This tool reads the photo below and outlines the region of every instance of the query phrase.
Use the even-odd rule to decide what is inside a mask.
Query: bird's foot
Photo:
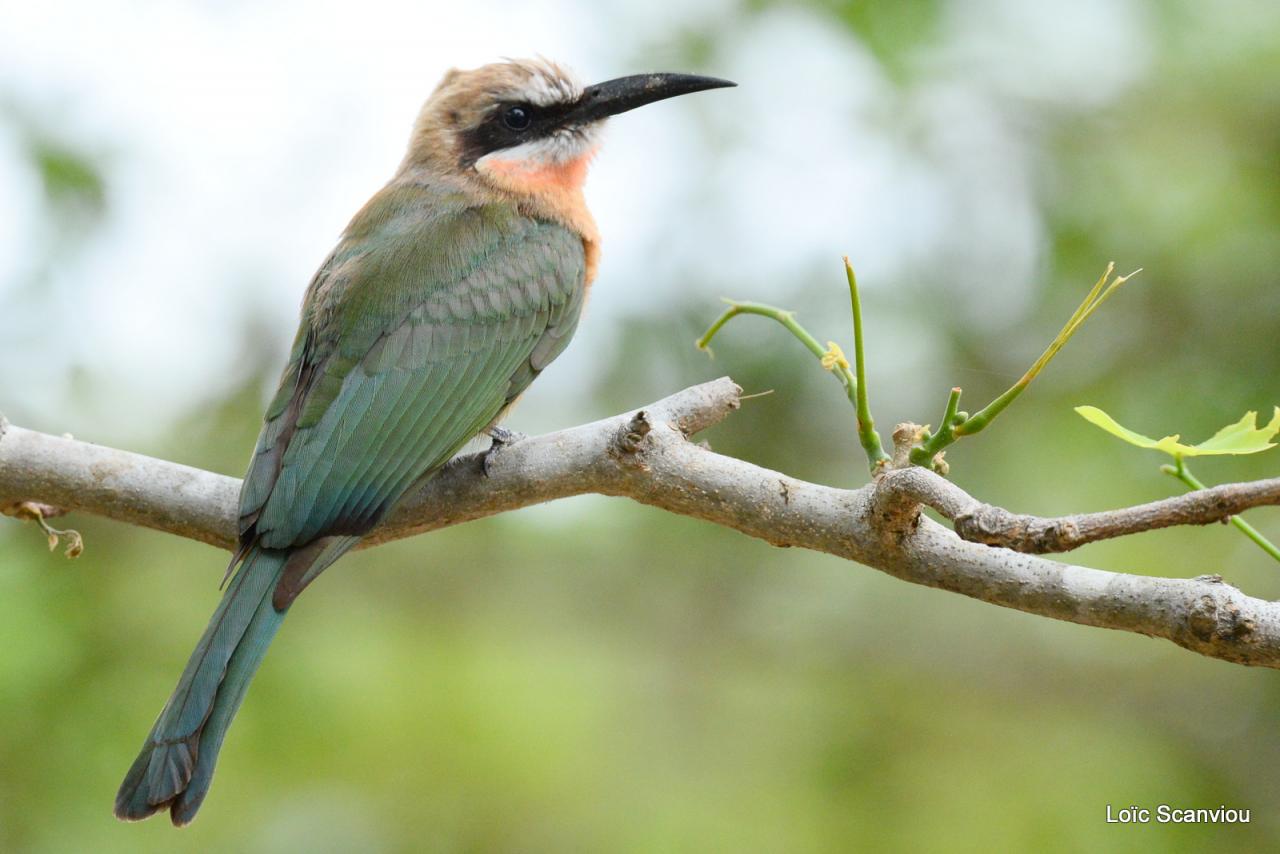
[[[503,427],[494,425],[485,431],[491,438],[492,442],[490,446],[484,453],[482,460],[482,469],[485,476],[490,476],[492,463],[505,448],[528,438],[525,434],[509,430]]]

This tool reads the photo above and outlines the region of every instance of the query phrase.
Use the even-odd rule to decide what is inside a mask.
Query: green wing
[[[268,548],[299,547],[324,536],[364,534],[423,475],[441,466],[500,413],[569,342],[583,304],[585,263],[581,237],[559,225],[522,216],[511,205],[469,205],[463,197],[415,186],[385,189],[356,219],[311,286],[290,363],[271,407],[241,494],[241,543],[258,542]]]

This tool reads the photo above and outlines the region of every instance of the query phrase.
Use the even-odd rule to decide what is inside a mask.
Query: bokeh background
[[[820,338],[849,339],[840,254],[852,255],[865,290],[873,401],[880,424],[934,420],[954,383],[972,406],[1000,391],[1034,358],[1108,261],[1143,268],[993,430],[951,451],[952,478],[981,497],[1021,511],[1051,514],[1118,506],[1178,492],[1150,457],[1083,423],[1070,406],[1091,402],[1140,431],[1200,439],[1247,410],[1280,404],[1280,5],[1258,2],[1103,0],[1041,5],[1011,0],[391,3],[0,3],[0,407],[12,422],[239,475],[294,327],[301,290],[349,216],[395,168],[415,110],[446,68],[541,52],[598,79],[652,69],[700,71],[737,79],[741,88],[677,100],[615,119],[588,189],[606,244],[588,323],[509,425],[535,433],[614,413],[727,372],[750,392],[772,389],[707,436],[718,450],[820,482],[855,487],[866,476],[841,391],[781,329],[748,317],[722,332],[714,363],[690,344],[731,295],[794,307]],[[783,549],[617,499],[584,497],[470,524],[347,558],[294,609],[232,732],[212,794],[192,828],[118,824],[109,815],[114,791],[214,606],[226,555],[174,537],[76,516],[88,548],[77,562],[49,553],[35,528],[0,519],[0,849],[8,851],[483,851],[1200,850],[1225,843],[1265,850],[1280,844],[1280,682],[1275,674],[1202,659],[1162,642],[1051,622],[909,585],[830,557]],[[1082,549],[1072,560],[1102,568],[1179,577],[1217,571],[1257,597],[1280,598],[1280,568],[1228,526],[1150,534]],[[1105,807],[1158,804],[1251,807],[1253,823],[1237,827],[1107,826]],[[1275,475],[1280,453],[1198,466],[1209,482]],[[1280,537],[1276,513],[1253,512],[1262,530]]]

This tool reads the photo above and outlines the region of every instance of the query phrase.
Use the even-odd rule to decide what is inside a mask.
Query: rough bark
[[[490,458],[486,474],[481,454],[460,457],[409,496],[366,540],[368,546],[584,492],[619,496],[732,528],[770,543],[822,551],[884,571],[897,578],[1054,619],[1160,637],[1207,656],[1243,664],[1280,667],[1280,604],[1249,597],[1215,576],[1181,579],[1129,575],[1057,563],[1024,552],[1065,551],[1087,542],[1163,527],[1219,521],[1248,507],[1280,503],[1280,479],[1224,486],[1122,510],[1053,519],[1022,516],[980,502],[940,476],[918,466],[890,471],[862,488],[846,491],[803,481],[711,451],[688,438],[723,419],[739,405],[739,387],[724,378],[684,390],[640,410],[508,445]],[[0,420],[0,512],[16,513],[23,504],[80,511],[176,534],[230,550],[236,539],[236,479],[156,459],[10,426]],[[956,524],[954,532],[921,515],[922,506],[932,507]]]

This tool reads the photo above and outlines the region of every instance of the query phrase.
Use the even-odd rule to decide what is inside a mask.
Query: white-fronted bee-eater
[[[362,539],[409,491],[429,478],[469,440],[497,426],[505,411],[571,340],[597,266],[598,234],[581,192],[602,124],[610,116],[670,97],[731,85],[728,81],[686,74],[640,74],[585,87],[561,66],[538,60],[504,62],[447,74],[417,116],[405,158],[392,179],[356,214],[308,287],[290,358],[266,417],[240,493],[239,548],[231,564],[236,570],[193,655],[118,792],[114,812],[120,819],[139,820],[167,807],[176,826],[191,822],[209,790],[218,752],[254,673],[293,601],[317,576]]]

